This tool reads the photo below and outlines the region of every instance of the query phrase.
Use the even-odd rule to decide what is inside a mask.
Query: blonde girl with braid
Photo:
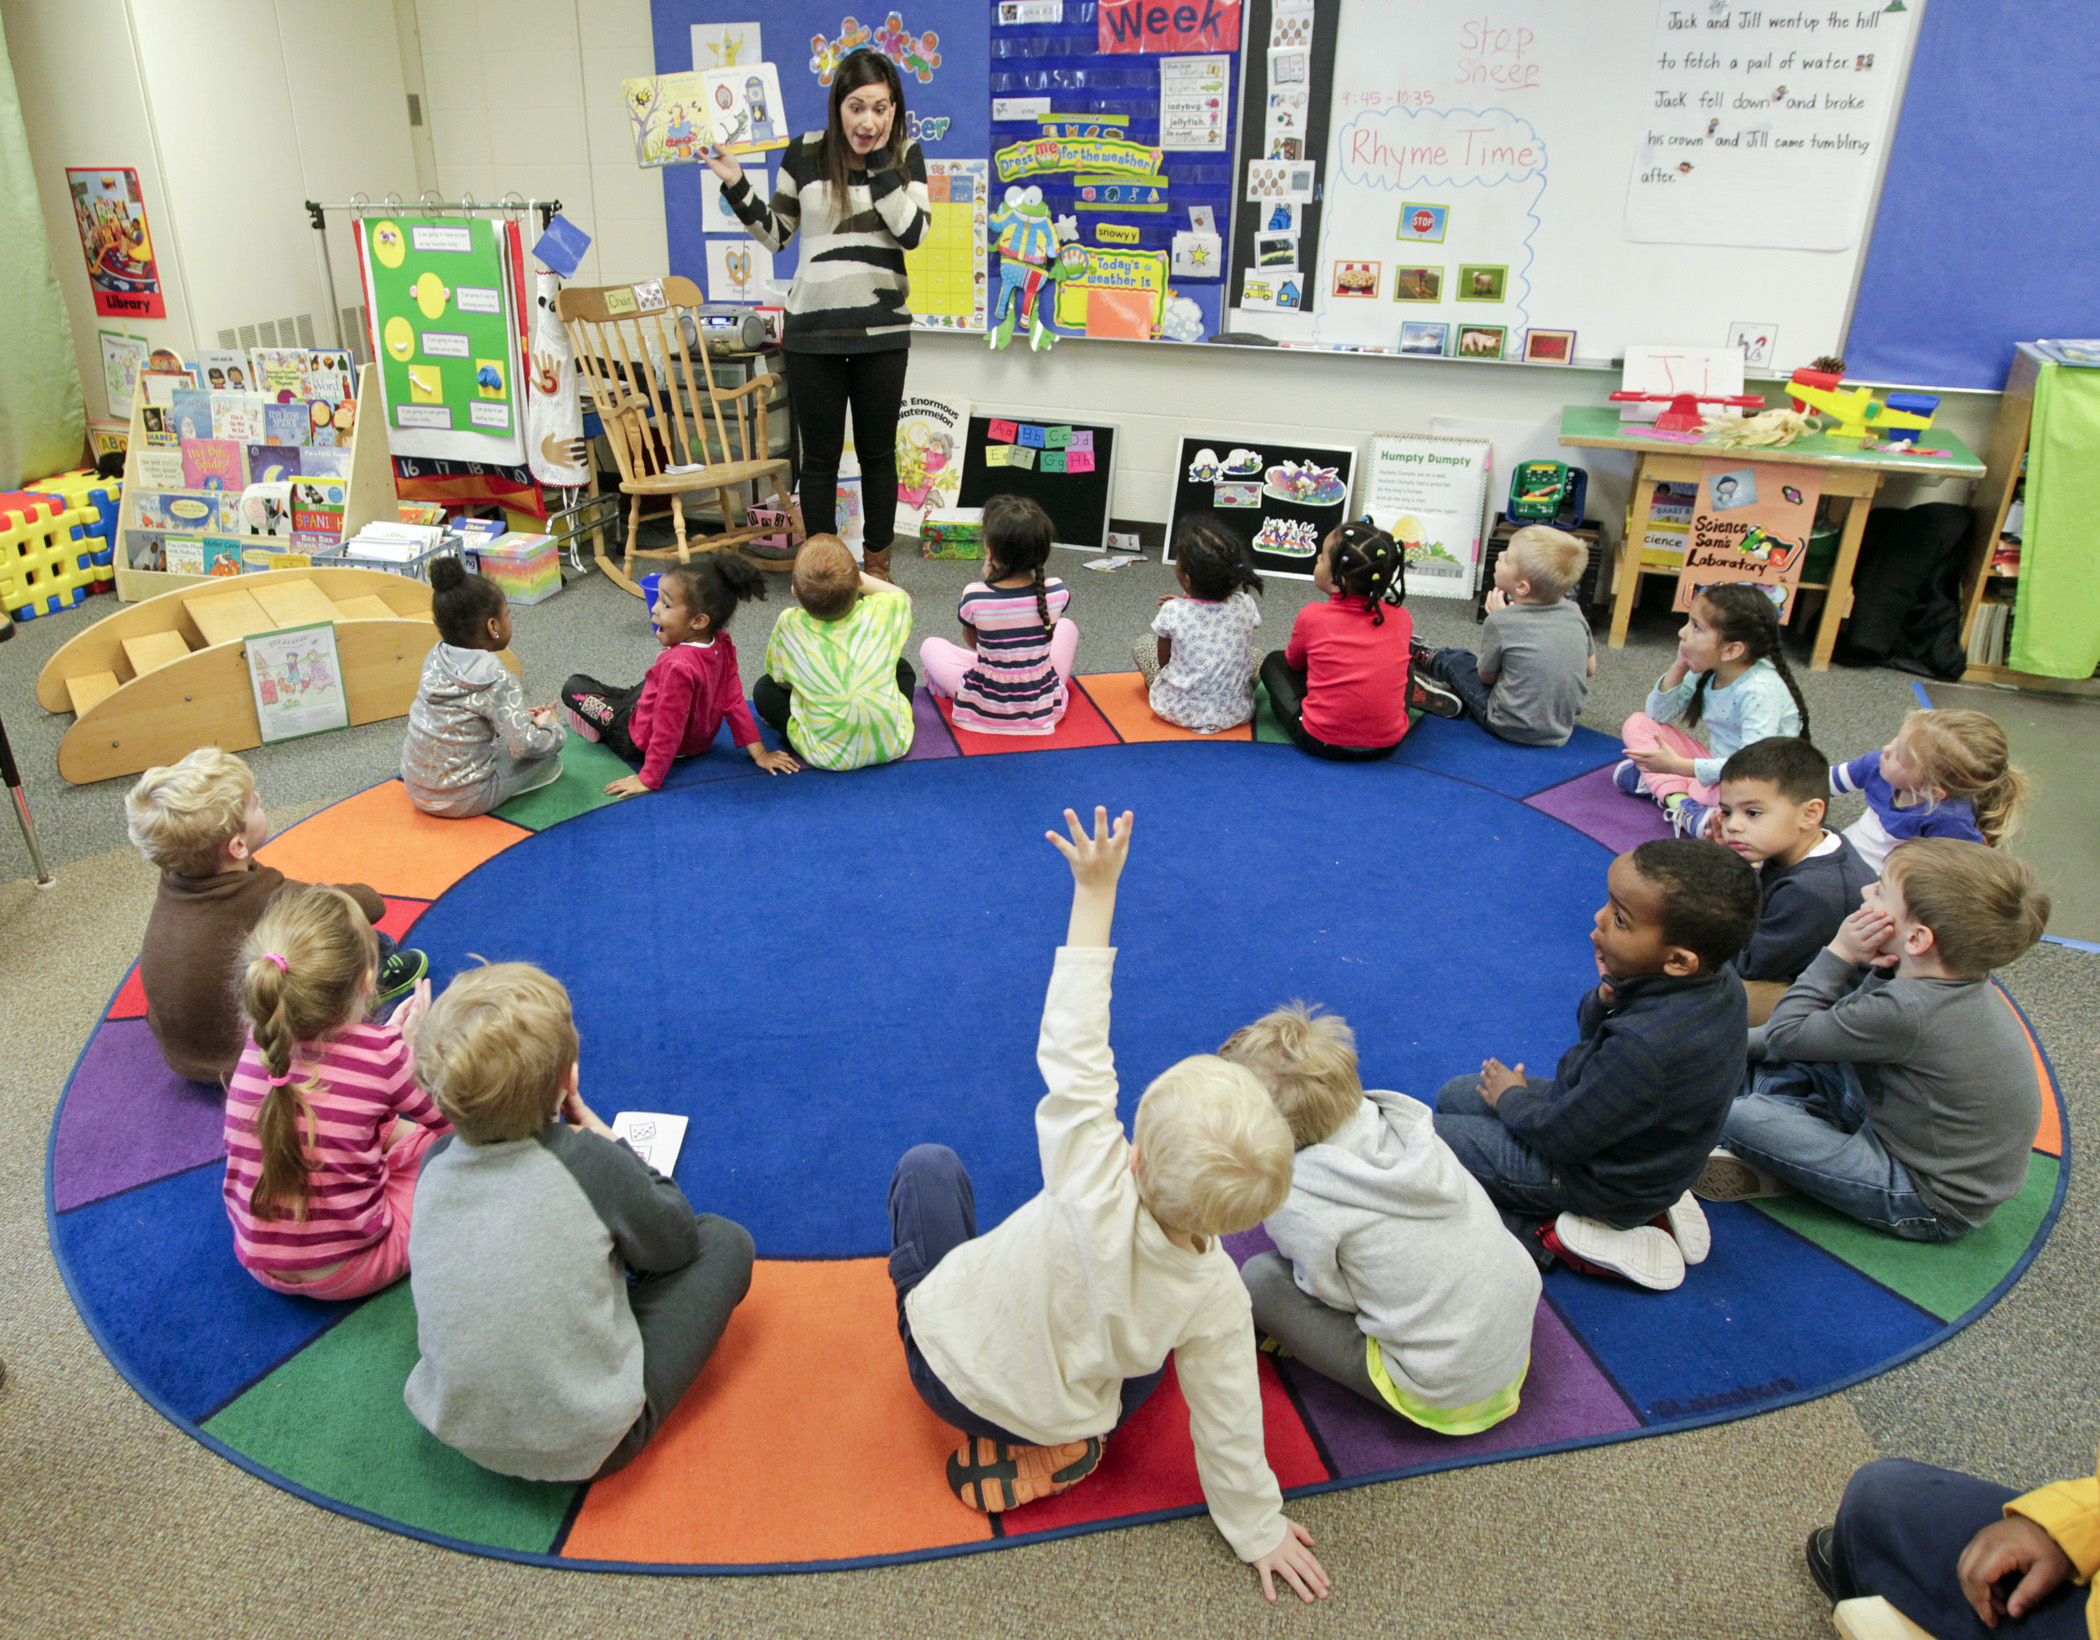
[[[1049,517],[1034,500],[1005,494],[988,497],[984,509],[985,560],[982,579],[966,586],[957,611],[967,645],[935,637],[923,641],[920,664],[931,693],[951,700],[954,725],[986,734],[1047,735],[1055,730],[1066,710],[1079,636],[1077,626],[1063,615],[1071,596],[1060,578],[1045,575],[1055,529]]]
[[[1832,794],[1859,793],[1867,799],[1867,809],[1844,833],[1869,867],[1877,871],[1895,845],[1918,837],[1943,836],[2000,847],[2022,824],[2031,789],[2026,775],[2009,761],[2009,747],[2002,728],[1984,712],[1966,709],[1911,710],[1895,738],[1879,750],[1831,768]]]
[[[426,979],[384,1025],[366,1022],[379,962],[376,932],[349,893],[329,886],[299,886],[278,893],[250,933],[237,964],[239,1000],[251,1034],[228,1085],[225,1118],[226,1167],[223,1192],[239,1262],[266,1287],[322,1300],[360,1297],[393,1283],[408,1270],[408,1236],[417,1170],[425,1150],[451,1126],[415,1080],[410,1038],[429,1001]]]

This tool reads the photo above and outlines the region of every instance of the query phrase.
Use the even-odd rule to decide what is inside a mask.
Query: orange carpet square
[[[721,1564],[766,1564],[897,1554],[990,1539],[989,1521],[958,1503],[945,1484],[944,1462],[960,1438],[924,1406],[907,1377],[885,1259],[757,1262],[750,1295],[735,1313],[718,1351],[662,1430],[627,1469],[591,1487],[561,1551],[566,1558]]]
[[[1083,688],[1070,688],[1066,713],[1054,731],[1048,736],[988,734],[955,725],[951,699],[934,697],[943,718],[965,756],[1119,745],[1118,734],[1102,715]]]
[[[366,883],[385,896],[432,900],[491,857],[534,833],[489,816],[465,820],[439,819],[417,811],[396,779],[355,795],[309,819],[258,851],[257,858],[298,881]]]
[[[2060,1158],[2064,1149],[2058,1096],[2049,1067],[2023,1016],[2007,995],[2000,989],[2001,998],[2019,1022],[2033,1056],[2036,1078],[2042,1093],[2040,1122],[2032,1149]]]
[[[1105,1444],[1102,1461],[1096,1472],[1071,1490],[1006,1514],[1002,1521],[1009,1537],[1201,1504],[1203,1496],[1188,1428],[1188,1408],[1171,1361],[1159,1387],[1132,1419]],[[1331,1478],[1267,1356],[1262,1356],[1259,1367],[1267,1458],[1283,1489],[1321,1483]]]
[[[1099,710],[1126,743],[1191,740],[1249,742],[1252,738],[1251,723],[1213,734],[1200,734],[1166,722],[1151,710],[1148,687],[1140,672],[1089,675],[1078,680]]]

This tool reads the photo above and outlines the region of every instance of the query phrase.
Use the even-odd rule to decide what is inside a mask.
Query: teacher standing
[[[921,147],[907,138],[902,82],[895,64],[874,50],[861,49],[841,61],[831,87],[826,129],[793,141],[780,157],[777,187],[769,204],[757,198],[736,159],[717,147],[706,160],[723,184],[723,195],[756,242],[776,253],[801,231],[803,252],[786,305],[784,348],[790,401],[802,442],[801,506],[806,534],[835,534],[837,484],[849,404],[862,477],[865,568],[888,580],[897,500],[895,441],[912,332],[905,253],[919,244],[931,216]]]

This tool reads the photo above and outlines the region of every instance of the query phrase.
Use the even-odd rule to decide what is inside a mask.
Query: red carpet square
[[[1119,737],[1081,687],[1071,687],[1066,713],[1054,731],[1048,736],[988,734],[957,726],[953,720],[951,699],[935,697],[941,715],[964,756],[1112,746],[1120,743]]]

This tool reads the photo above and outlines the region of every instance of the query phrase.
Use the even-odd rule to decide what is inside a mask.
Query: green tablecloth
[[[2017,671],[2064,678],[2087,678],[2100,666],[2100,369],[2051,364],[2043,365],[2038,376],[2029,445],[2021,564],[2008,664]]]

